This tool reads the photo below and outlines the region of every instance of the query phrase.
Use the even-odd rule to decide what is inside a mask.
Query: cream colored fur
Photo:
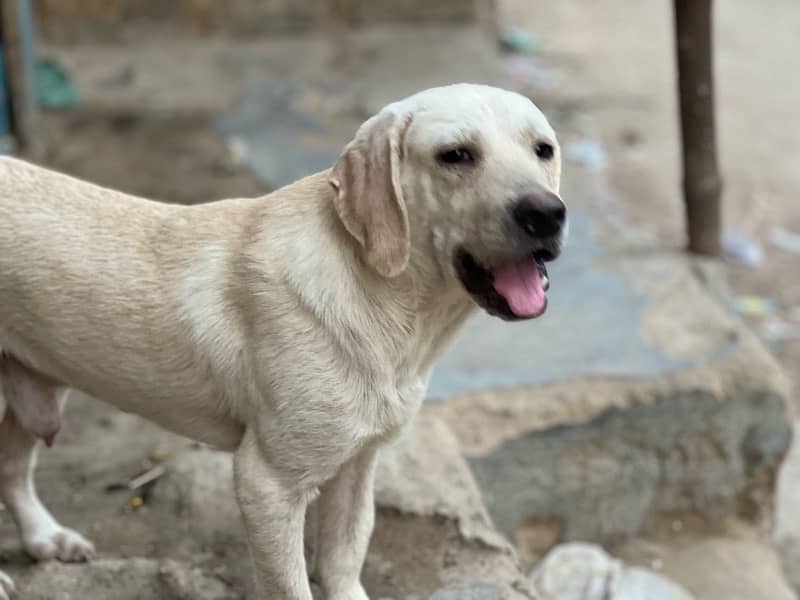
[[[86,392],[173,431],[235,453],[235,491],[241,507],[263,600],[311,600],[303,552],[303,521],[308,502],[319,493],[320,516],[317,579],[329,600],[363,600],[368,597],[358,581],[373,523],[372,480],[378,448],[403,431],[419,408],[435,358],[476,306],[454,274],[453,253],[462,244],[489,265],[513,253],[506,226],[507,204],[531,183],[558,192],[561,159],[541,162],[531,150],[538,139],[556,144],[554,133],[540,111],[524,97],[490,87],[461,85],[429,90],[392,105],[364,124],[335,166],[261,198],[225,200],[191,207],[162,204],[105,189],[10,158],[0,159],[0,349],[42,381]],[[26,548],[37,558],[86,559],[93,553],[88,541],[57,524],[37,498],[32,482],[36,438],[14,416],[24,397],[0,399],[0,493],[16,519]],[[434,159],[438,147],[468,142],[481,149],[481,166],[468,175],[444,167]],[[0,600],[11,596],[10,580],[0,573]]]

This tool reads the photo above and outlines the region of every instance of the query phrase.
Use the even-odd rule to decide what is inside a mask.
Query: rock
[[[758,599],[781,600],[797,600],[797,596],[784,577],[779,558],[775,550],[755,531],[746,526],[739,526],[734,530],[716,534],[697,534],[677,535],[673,533],[666,538],[657,540],[641,539],[631,540],[615,551],[631,563],[660,565],[660,572],[679,583],[693,594],[697,600],[751,600]]]
[[[27,600],[140,600],[147,598],[157,598],[161,600],[240,600],[244,597],[230,589],[227,583],[207,572],[178,561],[134,558],[130,559],[104,559],[85,564],[66,564],[50,562],[31,567],[16,577],[20,598]]]
[[[754,523],[771,516],[774,481],[791,437],[788,401],[790,394],[786,376],[751,333],[727,319],[722,310],[699,291],[687,273],[669,284],[689,296],[696,312],[708,312],[707,322],[716,324],[707,335],[716,338],[705,358],[655,377],[584,377],[535,385],[524,385],[458,394],[445,401],[430,404],[430,409],[447,422],[456,434],[497,528],[511,540],[528,538],[527,523],[546,523],[546,538],[556,531],[560,541],[578,540],[605,543],[641,532],[658,514],[688,511],[717,522],[737,514]],[[701,342],[676,336],[668,343],[678,356]],[[662,332],[664,323],[650,324],[649,329]],[[665,297],[659,300],[665,307],[673,302]],[[716,346],[727,335],[729,343]]]
[[[800,518],[798,518],[798,507],[800,507],[800,424],[795,422],[794,431],[794,440],[782,467],[778,481],[776,493],[776,515],[773,536],[781,555],[785,573],[795,590],[800,590],[800,540]]]
[[[452,584],[438,590],[431,595],[430,600],[503,600],[503,595],[501,590],[496,586],[490,583],[483,581],[472,581]]]
[[[438,517],[454,521],[465,541],[476,541],[504,552],[510,551],[510,545],[494,528],[482,500],[481,493],[468,466],[462,457],[456,438],[443,421],[424,410],[416,419],[411,431],[395,444],[386,448],[382,452],[376,480],[376,501],[379,508],[422,517]]]
[[[561,535],[561,520],[553,518],[543,518],[531,517],[523,521],[517,529],[515,543],[521,563],[525,566],[530,566],[538,560],[553,546],[557,543]]]
[[[176,600],[199,600],[203,599],[214,600],[232,600],[242,598],[241,594],[233,592],[226,583],[217,578],[205,575],[203,571],[197,568],[187,566],[172,560],[163,561],[159,569],[159,578],[166,591],[165,598],[172,594]]]
[[[461,598],[519,600],[536,598],[518,567],[514,551],[506,540],[495,530],[483,504],[480,492],[470,471],[462,457],[455,437],[442,421],[423,409],[410,431],[400,441],[382,451],[376,486],[377,521],[364,576],[365,585],[372,597],[411,598]]]
[[[677,583],[653,571],[636,567],[624,567],[621,580],[616,595],[611,597],[620,600],[692,600],[695,598]]]
[[[645,569],[627,566],[607,553],[599,546],[582,543],[569,543],[557,546],[539,563],[531,575],[535,588],[544,595],[559,600],[693,600],[692,596],[678,585],[658,573]]]

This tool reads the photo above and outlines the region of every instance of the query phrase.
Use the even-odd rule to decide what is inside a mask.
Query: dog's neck
[[[476,306],[459,283],[448,277],[438,265],[434,263],[426,253],[416,253],[412,252],[407,269],[397,277],[387,278],[378,275],[363,260],[359,260],[359,272],[356,276],[362,281],[370,281],[366,289],[378,295],[380,301],[369,303],[375,325],[381,328],[385,345],[383,349],[384,354],[393,366],[398,378],[415,377],[427,378],[435,362],[466,320],[475,311]],[[353,250],[359,255],[357,247]]]
[[[475,312],[476,306],[459,284],[446,277],[437,266],[424,256],[412,256],[407,272],[407,283],[408,293],[413,299],[413,323],[406,338],[404,355],[400,357],[403,368],[427,378],[436,361],[464,323]]]
[[[382,347],[379,351],[386,361],[391,364],[399,380],[407,377],[427,379],[435,362],[464,323],[476,311],[476,306],[465,292],[452,283],[438,278],[426,268],[412,261],[407,270],[396,278],[388,279],[377,275],[365,264],[361,264],[356,278],[362,282],[370,282],[362,289],[373,297],[363,308],[369,312],[373,327],[381,330]]]
[[[374,271],[366,262],[358,244],[343,227],[333,208],[332,197],[333,189],[327,185],[328,172],[321,172],[295,184],[299,198],[315,200],[301,208],[303,227],[317,239],[327,239],[328,252],[311,256],[303,237],[293,236],[285,242],[295,260],[293,267],[296,279],[292,287],[298,302],[317,318],[341,347],[358,353],[350,358],[364,369],[401,379],[427,377],[434,363],[448,342],[472,312],[475,305],[458,283],[447,278],[424,254],[412,255],[407,269],[397,277],[385,278]],[[343,336],[356,336],[356,341],[340,339]]]
[[[416,336],[412,339],[406,359],[407,368],[411,371],[416,371],[422,378],[427,379],[435,363],[466,321],[475,312],[476,307],[470,299],[463,295],[448,302],[433,302],[428,309],[422,309],[418,312]]]

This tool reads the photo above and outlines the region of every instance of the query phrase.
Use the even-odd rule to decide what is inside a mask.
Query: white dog
[[[74,387],[169,429],[235,453],[235,488],[255,564],[261,599],[311,600],[303,547],[304,517],[309,500],[319,493],[320,517],[316,577],[329,600],[361,600],[368,598],[359,580],[374,519],[372,491],[377,449],[409,423],[423,401],[428,375],[442,348],[477,305],[506,320],[536,317],[545,311],[547,280],[544,262],[558,257],[567,213],[559,195],[560,155],[554,132],[541,112],[522,95],[485,86],[457,85],[428,90],[388,106],[363,124],[332,169],[312,175],[262,198],[228,200],[189,207],[163,204],[108,190],[10,158],[0,159],[0,412],[0,495],[17,524],[24,547],[34,558],[73,561],[91,558],[93,547],[83,536],[61,526],[38,500],[32,480],[38,438],[51,445],[60,425],[60,392]],[[12,581],[0,572],[0,600],[13,594]]]

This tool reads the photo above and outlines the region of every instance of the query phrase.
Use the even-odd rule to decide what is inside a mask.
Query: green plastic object
[[[37,99],[40,105],[46,108],[61,109],[77,107],[80,103],[80,99],[68,73],[54,60],[45,58],[36,62],[36,77]]]
[[[520,54],[531,54],[537,51],[540,46],[540,41],[537,35],[527,30],[514,27],[510,27],[504,29],[499,32],[498,40],[501,47],[505,52]]]

